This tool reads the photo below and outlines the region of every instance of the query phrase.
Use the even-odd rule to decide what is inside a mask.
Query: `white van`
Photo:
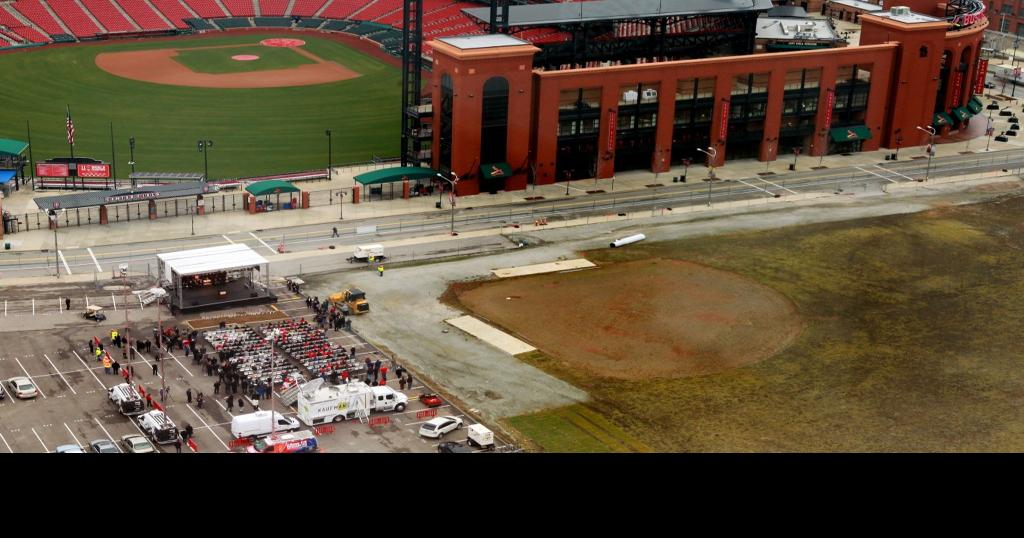
[[[234,416],[231,423],[231,433],[236,438],[248,437],[253,438],[268,435],[274,432],[297,430],[302,426],[297,419],[287,417],[277,412],[273,412],[273,424],[271,417],[271,411],[258,411],[253,413],[238,415]]]

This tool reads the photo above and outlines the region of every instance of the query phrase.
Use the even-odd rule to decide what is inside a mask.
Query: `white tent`
[[[248,268],[269,263],[266,259],[244,244],[230,244],[221,246],[159,254],[158,261],[163,278],[168,281],[173,281],[172,271],[180,276],[187,276],[218,271],[227,271]]]
[[[230,244],[221,246],[159,254],[157,258],[159,275],[163,285],[171,295],[170,307],[184,311],[202,309],[210,307],[239,306],[277,300],[269,290],[269,261],[244,244]],[[228,273],[226,279],[208,281],[205,285],[197,286],[188,278],[212,273]]]

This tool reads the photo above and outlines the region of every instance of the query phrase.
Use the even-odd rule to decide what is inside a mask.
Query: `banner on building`
[[[831,128],[832,116],[834,106],[835,98],[835,94],[834,90],[830,89],[825,93],[827,93],[825,106],[825,116],[824,123],[825,129]]]
[[[979,95],[984,93],[984,83],[985,83],[988,65],[988,59],[980,59],[979,61],[973,93]]]
[[[728,124],[730,108],[730,101],[724,100],[723,99],[720,118],[720,124],[719,139],[724,142],[726,140],[728,131]]]
[[[956,71],[954,76],[952,89],[953,95],[952,107],[959,107],[961,104],[961,91],[963,79],[963,71]]]
[[[606,152],[614,152],[616,145],[617,123],[617,110],[610,110],[608,114],[608,138],[606,142]]]

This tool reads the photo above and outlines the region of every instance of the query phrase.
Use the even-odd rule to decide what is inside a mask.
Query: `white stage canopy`
[[[186,276],[232,270],[245,269],[270,263],[266,259],[244,244],[231,244],[221,246],[159,254],[158,259],[160,263],[164,280],[172,281],[172,272],[180,276]]]

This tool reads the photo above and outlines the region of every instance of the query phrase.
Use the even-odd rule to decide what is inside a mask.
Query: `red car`
[[[437,407],[443,405],[444,401],[437,394],[431,393],[427,393],[419,396],[419,400],[428,407]]]

